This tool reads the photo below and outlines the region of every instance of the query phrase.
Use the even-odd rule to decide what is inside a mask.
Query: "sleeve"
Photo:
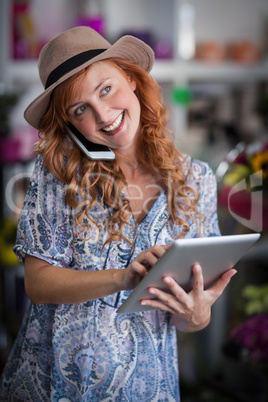
[[[68,267],[71,263],[72,259],[73,227],[74,229],[72,208],[67,205],[65,194],[65,185],[58,180],[49,172],[43,167],[43,159],[40,154],[36,161],[34,169],[29,185],[22,210],[21,211],[17,229],[17,237],[14,251],[19,260],[23,262],[26,254],[42,259],[53,265],[58,265],[64,267]]]
[[[216,178],[210,166],[206,163],[199,161],[194,160],[192,163],[192,173],[194,180],[195,187],[198,189],[200,197],[198,204],[198,210],[204,217],[203,223],[199,224],[198,236],[200,237],[221,236],[218,220],[217,205],[217,187]]]

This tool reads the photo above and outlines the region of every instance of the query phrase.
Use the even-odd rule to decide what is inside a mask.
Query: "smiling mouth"
[[[102,132],[103,131],[107,133],[110,133],[118,129],[120,126],[123,120],[124,116],[124,110],[115,120],[112,124],[106,127],[102,128]]]

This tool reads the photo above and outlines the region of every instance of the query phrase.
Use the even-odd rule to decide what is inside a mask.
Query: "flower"
[[[247,146],[244,144],[240,144],[226,156],[226,160],[228,164],[228,169],[223,177],[223,185],[231,186],[235,184],[241,179],[248,178],[255,173],[262,177],[263,181],[263,185],[268,184],[268,143],[255,142]]]
[[[257,315],[250,318],[241,324],[231,331],[230,336],[230,340],[234,342],[237,346],[237,350],[243,360],[250,359],[254,361],[263,363],[268,361],[268,314],[263,315]]]
[[[268,287],[268,283],[260,286],[248,285],[242,291],[242,295],[245,299],[244,308],[244,314],[250,318],[248,318],[233,329],[230,333],[229,339],[224,346],[224,350],[227,354],[244,361],[250,360],[256,363],[268,363],[268,293],[267,295]]]
[[[19,260],[18,259],[13,252],[13,248],[15,243],[17,226],[17,222],[14,219],[10,218],[5,218],[2,223],[1,221],[0,230],[0,254],[1,264],[4,266],[10,266],[19,264]]]
[[[266,149],[262,152],[260,152],[253,156],[252,161],[252,167],[254,172],[262,172],[262,175],[263,179],[267,179],[268,177],[268,149]]]
[[[228,209],[232,216],[241,223],[251,229],[259,232],[268,230],[268,143],[258,142],[246,146],[244,143],[240,143],[226,156],[224,161],[219,166],[216,173],[218,180],[219,200],[219,206],[224,209]]]

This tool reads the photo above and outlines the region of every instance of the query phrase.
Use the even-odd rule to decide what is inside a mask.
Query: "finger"
[[[158,260],[158,259],[162,257],[166,251],[164,247],[160,246],[154,246],[149,249],[139,254],[136,259],[137,260],[147,267],[152,267]]]
[[[214,295],[214,301],[222,294],[224,290],[230,282],[231,278],[238,272],[234,269],[230,269],[222,275],[215,285],[210,289],[209,290],[210,293]]]
[[[186,304],[188,297],[187,293],[185,291],[173,278],[169,276],[164,276],[163,279],[164,283],[166,283],[171,291],[173,295],[180,303],[185,304]]]
[[[173,314],[175,314],[175,311],[170,307],[164,303],[157,299],[143,299],[145,300],[141,300],[140,303],[142,305],[150,306],[154,308],[169,312]]]
[[[202,270],[200,264],[194,264],[193,267],[193,293],[196,295],[200,295],[204,290],[204,282]]]
[[[144,299],[140,301],[140,304],[144,306],[149,306],[153,307],[157,309],[163,310],[173,314],[175,313],[175,310],[163,300],[161,300],[161,294],[165,292],[163,292],[156,288],[149,288],[148,291],[153,297],[152,299]],[[162,297],[164,300],[163,296],[162,294]]]
[[[134,272],[139,274],[140,276],[145,277],[148,273],[148,271],[144,265],[135,260],[134,260],[131,265],[130,268],[131,266],[132,271],[134,271]]]
[[[191,311],[193,307],[193,299],[189,295],[172,277],[167,276],[163,278],[163,280],[169,287],[171,291],[173,296],[173,300],[169,298],[169,306],[177,313],[184,314],[186,310],[187,311]]]
[[[163,247],[165,251],[170,248],[173,244],[174,243],[169,243],[171,244],[167,244],[160,246]]]
[[[229,284],[231,279],[237,272],[235,269],[230,269],[222,275],[218,281],[217,280],[216,287],[218,287],[220,289],[224,290],[227,285]]]
[[[159,258],[155,256],[152,252],[148,250],[141,256],[136,259],[147,268],[149,268],[148,269],[154,265],[155,265]]]
[[[223,274],[221,278],[219,279],[224,279],[222,280],[226,281],[226,285],[228,285],[231,279],[237,272],[237,270],[235,269],[231,269],[229,270]]]
[[[156,245],[151,248],[150,247],[150,251],[157,257],[160,258],[164,255],[166,251],[172,244],[167,244],[169,245]]]
[[[175,295],[173,294],[168,293],[157,288],[151,287],[152,288],[148,288],[148,292],[152,295],[158,300],[155,301],[162,304],[160,305],[166,306],[165,309],[167,311],[173,312],[173,313],[177,312],[181,309],[182,305],[181,304]],[[169,279],[173,281],[174,281],[175,285],[177,283],[171,278]],[[180,290],[185,293],[183,289]],[[171,288],[173,285],[172,283]]]

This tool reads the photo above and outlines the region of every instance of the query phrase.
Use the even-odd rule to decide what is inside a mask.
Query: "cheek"
[[[93,131],[94,131],[96,124],[95,120],[92,114],[90,113],[85,113],[80,120],[76,120],[75,124],[78,130],[82,132]]]
[[[120,102],[122,108],[129,109],[137,108],[137,107],[139,104],[139,102],[134,92],[129,86],[128,86],[124,88],[123,87],[121,91],[117,93],[117,102]]]
[[[132,114],[134,113],[136,118],[139,118],[140,114],[140,110],[141,110],[139,101],[138,100],[134,92],[130,91],[126,97],[125,99],[127,103],[128,101],[129,109],[131,110]]]
[[[134,93],[133,103],[133,107],[136,119],[138,120],[138,124],[140,122],[141,108],[140,104],[135,94]]]
[[[85,120],[78,122],[75,123],[76,127],[80,133],[84,135],[88,140],[94,142],[95,135],[96,129],[95,123],[91,120],[93,119],[85,119]]]

